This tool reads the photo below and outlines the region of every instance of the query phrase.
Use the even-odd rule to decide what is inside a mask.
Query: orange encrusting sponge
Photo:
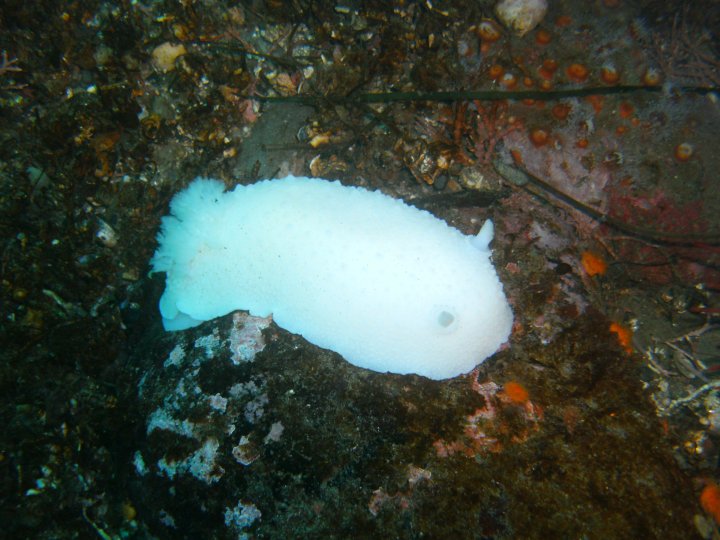
[[[584,251],[581,256],[581,262],[584,269],[589,276],[604,275],[607,270],[607,264],[602,257],[590,251]]]
[[[700,503],[704,511],[711,515],[716,522],[720,524],[720,487],[714,483],[708,483],[703,490],[700,496]]]
[[[627,353],[631,353],[633,351],[632,342],[632,330],[616,322],[612,322],[609,328],[610,332],[615,333],[620,344]]]
[[[503,390],[505,395],[511,402],[521,404],[519,403],[524,403],[529,399],[529,394],[527,390],[524,386],[519,383],[515,381],[511,381],[503,384]]]

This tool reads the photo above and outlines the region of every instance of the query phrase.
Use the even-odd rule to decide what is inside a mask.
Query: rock
[[[502,0],[496,4],[495,11],[498,17],[504,25],[521,37],[537,26],[544,17],[547,11],[548,6],[546,0]]]

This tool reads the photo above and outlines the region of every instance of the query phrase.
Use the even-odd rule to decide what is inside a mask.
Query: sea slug
[[[428,213],[384,194],[321,179],[289,176],[283,179],[262,181],[226,192],[223,182],[199,178],[175,196],[158,234],[159,246],[151,262],[154,272],[166,272],[166,288],[159,304],[165,330],[181,330],[237,310],[248,310],[253,316],[271,316],[278,325],[317,345],[337,352],[353,365],[381,372],[413,373],[434,379],[450,378],[469,371],[492,354],[508,339],[514,318],[490,258],[489,244],[493,235],[492,222],[488,221],[477,236],[467,236]]]

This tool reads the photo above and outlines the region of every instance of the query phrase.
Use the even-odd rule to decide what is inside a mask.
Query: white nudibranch
[[[248,310],[253,316],[271,316],[280,327],[301,335],[313,344],[335,351],[356,366],[382,372],[419,374],[432,379],[444,379],[466,373],[495,352],[509,337],[514,317],[490,258],[489,244],[493,236],[492,222],[487,221],[477,236],[467,236],[434,216],[384,194],[321,179],[291,176],[238,187],[228,193],[218,180],[198,178],[172,199],[169,216],[163,217],[158,247],[151,261],[154,272],[166,272],[166,287],[159,304],[165,330],[182,330],[237,310]]]

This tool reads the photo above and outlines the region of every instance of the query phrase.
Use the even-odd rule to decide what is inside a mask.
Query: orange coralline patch
[[[587,138],[582,138],[577,141],[576,146],[581,149],[584,149],[588,147],[589,146],[589,142]]]
[[[660,84],[662,79],[660,72],[654,68],[648,68],[644,73],[642,78],[642,82],[648,86],[655,86]]]
[[[503,393],[511,402],[521,404],[526,402],[529,398],[529,394],[525,387],[519,383],[515,381],[511,381],[506,383],[503,387]]]
[[[610,85],[615,84],[619,81],[620,75],[618,71],[614,66],[610,65],[606,65],[601,68],[600,75],[603,82]]]
[[[539,29],[535,36],[535,42],[541,45],[545,45],[549,44],[552,40],[552,36],[551,36],[550,32],[544,29]]]
[[[491,381],[481,382],[477,380],[477,368],[470,373],[471,388],[484,398],[484,407],[476,409],[466,418],[462,435],[452,442],[440,439],[433,442],[433,446],[438,457],[444,458],[454,455],[460,455],[472,458],[482,454],[502,452],[504,440],[514,444],[525,443],[533,433],[539,431],[544,415],[542,408],[528,399],[528,392],[521,384],[513,381],[506,383],[503,390],[495,383]],[[508,423],[502,410],[509,408],[513,410],[515,421]]]
[[[488,75],[492,80],[496,80],[503,76],[504,72],[504,68],[501,65],[497,64],[493,64],[488,70]]]
[[[511,148],[510,153],[514,161],[517,165],[524,165],[524,161],[522,155],[520,151],[516,149],[512,149]]]
[[[552,90],[553,86],[553,83],[549,80],[541,80],[538,85],[541,90],[546,91]]]
[[[565,27],[569,26],[572,22],[572,18],[571,17],[567,15],[562,15],[564,16],[560,16],[556,19],[555,24],[558,27]]]
[[[618,324],[620,323],[612,322],[609,328],[610,332],[615,333],[617,336],[618,341],[625,351],[629,353],[633,352],[632,341],[632,331],[625,326]]]
[[[538,69],[538,73],[542,79],[550,81],[553,78],[554,74],[558,68],[558,62],[553,59],[545,59],[542,64]]]
[[[567,77],[572,81],[578,83],[585,82],[589,75],[589,71],[587,67],[582,64],[574,63],[567,67],[566,72]]]
[[[571,108],[569,104],[559,103],[552,107],[552,112],[553,116],[559,120],[565,120],[571,112]]]
[[[619,114],[621,118],[627,119],[634,114],[634,106],[627,102],[622,102],[619,107]]]
[[[683,162],[687,161],[693,156],[694,152],[694,147],[690,143],[684,142],[677,145],[674,150],[674,155],[677,160]]]
[[[502,31],[498,24],[489,19],[485,19],[477,26],[476,31],[479,37],[485,42],[491,43],[497,41],[502,35]]]
[[[500,84],[506,88],[506,89],[510,90],[514,89],[517,85],[517,79],[514,74],[510,73],[505,73],[500,79]]]
[[[550,81],[553,77],[554,73],[548,70],[543,67],[540,67],[538,71],[539,76],[546,81]]]
[[[585,271],[589,276],[604,275],[607,270],[607,264],[602,257],[590,251],[586,251],[582,253],[581,260],[582,265]]]
[[[531,130],[529,135],[530,139],[534,146],[539,147],[545,145],[549,140],[549,133],[545,130],[541,128],[536,128]]]
[[[596,94],[592,94],[586,98],[593,108],[596,114],[599,114],[602,110],[604,103],[604,96]]]
[[[703,490],[700,497],[700,503],[704,511],[712,516],[716,522],[720,524],[720,488],[714,483],[708,483]]]

